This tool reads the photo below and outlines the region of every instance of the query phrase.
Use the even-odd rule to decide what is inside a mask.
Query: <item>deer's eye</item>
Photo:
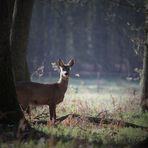
[[[63,67],[63,71],[66,71],[66,67]]]

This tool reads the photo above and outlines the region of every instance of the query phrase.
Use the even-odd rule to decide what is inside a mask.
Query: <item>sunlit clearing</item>
[[[120,113],[129,112],[139,112],[140,110],[140,104],[139,89],[140,87],[138,82],[130,82],[126,80],[117,79],[113,80],[97,79],[72,79],[71,77],[69,84],[68,89],[65,96],[64,101],[58,105],[57,106],[57,114],[59,117],[66,114],[75,113],[82,115],[87,115],[96,116],[100,115],[101,112],[106,112],[109,114],[114,114],[114,117]],[[44,106],[40,107],[37,107],[37,111],[35,111],[35,113],[42,114],[49,115],[48,110],[49,112],[48,106]],[[52,83],[49,81],[55,82],[55,79],[49,80],[44,78],[43,83]]]

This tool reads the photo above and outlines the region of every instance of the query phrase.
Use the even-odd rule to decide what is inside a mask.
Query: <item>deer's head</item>
[[[64,64],[63,60],[59,59],[57,63],[57,64],[60,69],[60,75],[63,76],[61,77],[66,79],[69,78],[71,68],[74,64],[74,62],[75,64],[74,59],[72,59],[66,64]]]

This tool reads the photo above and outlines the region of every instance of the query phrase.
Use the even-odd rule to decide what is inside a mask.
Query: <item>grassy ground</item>
[[[38,107],[32,110],[32,119],[30,122],[33,128],[37,129],[39,131],[44,133],[49,136],[49,138],[45,138],[41,136],[38,141],[32,140],[31,135],[29,141],[25,142],[18,143],[17,141],[11,143],[11,147],[22,147],[26,148],[31,146],[32,147],[53,147],[62,148],[89,147],[131,147],[142,141],[148,137],[148,131],[145,129],[128,127],[128,128],[121,125],[112,123],[108,124],[98,123],[100,124],[93,123],[87,120],[86,116],[98,117],[102,119],[116,119],[121,120],[143,126],[148,127],[148,113],[142,113],[139,106],[140,102],[139,91],[140,87],[138,83],[134,82],[130,82],[123,80],[119,79],[113,80],[109,80],[83,79],[77,78],[79,79],[71,79],[68,90],[66,94],[63,102],[57,106],[57,116],[60,117],[69,114],[78,114],[81,116],[74,118],[70,116],[55,126],[51,126],[47,121],[47,124],[34,124],[33,125],[34,121],[45,120],[49,121],[48,110],[47,106],[42,107]],[[9,147],[8,143],[2,143],[0,147]],[[47,79],[42,82],[46,83]]]

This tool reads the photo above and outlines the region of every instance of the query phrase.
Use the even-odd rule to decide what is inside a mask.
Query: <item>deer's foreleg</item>
[[[49,105],[50,119],[50,120],[55,122],[56,118],[56,105],[52,105],[54,104],[50,105]]]
[[[54,105],[53,112],[53,116],[55,122],[56,120],[56,105]]]

